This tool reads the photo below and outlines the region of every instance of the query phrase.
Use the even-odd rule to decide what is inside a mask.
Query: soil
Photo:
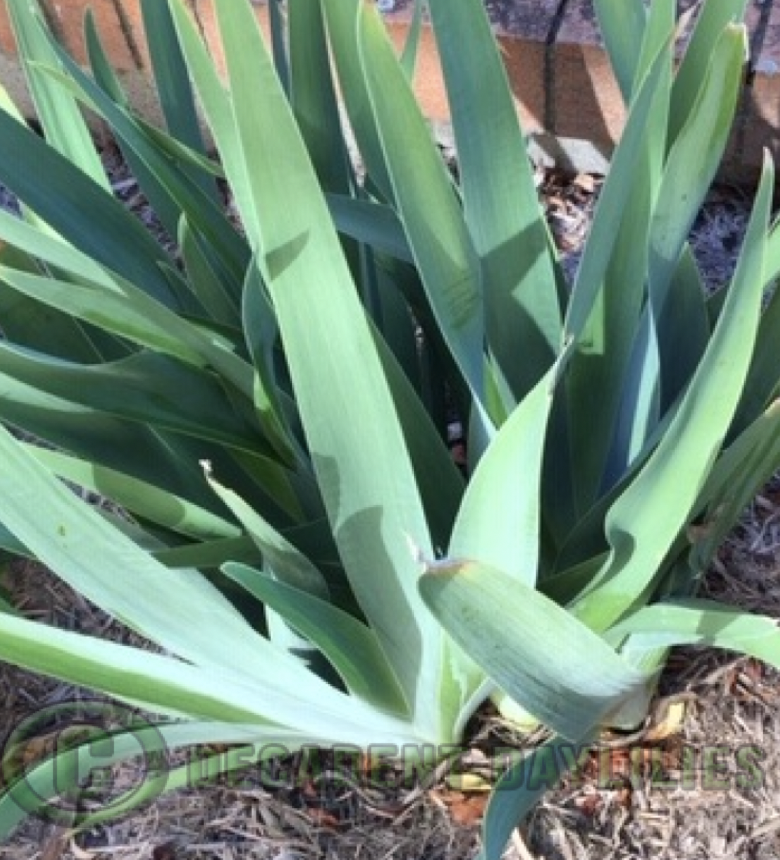
[[[505,856],[514,860],[628,860],[633,858],[767,860],[780,859],[780,719],[778,673],[752,661],[707,649],[676,649],[662,678],[655,709],[642,731],[628,738],[606,738],[602,751],[590,755],[579,773],[550,791],[517,833]],[[29,818],[0,852],[8,860],[287,860],[390,858],[397,860],[465,860],[475,855],[486,792],[453,789],[442,771],[425,789],[380,791],[353,780],[313,780],[304,786],[271,788],[251,775],[239,786],[222,782],[175,792],[116,822],[73,835],[66,826]],[[780,619],[780,491],[774,482],[754,501],[719,554],[706,579],[704,591],[724,601]],[[13,602],[27,617],[134,645],[144,644],[37,565],[15,562],[4,577]],[[731,272],[745,222],[748,197],[733,187],[715,190],[694,228],[692,242],[711,289],[723,283]],[[537,178],[553,233],[571,272],[588,227],[601,180],[591,176],[566,177],[539,171]],[[6,667],[0,667],[1,736],[14,730],[32,716],[62,702],[94,699],[94,694]],[[472,769],[478,773],[486,745],[522,742],[497,716],[486,709],[470,731]],[[117,191],[152,228],[154,219],[133,181],[110,148],[105,153]],[[133,763],[113,773],[117,786],[131,786],[139,772]]]

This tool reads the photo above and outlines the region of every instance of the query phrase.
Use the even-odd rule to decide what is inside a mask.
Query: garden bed
[[[648,724],[637,734],[604,738],[604,750],[590,757],[577,776],[549,792],[522,828],[507,857],[544,860],[636,858],[767,860],[780,856],[780,715],[777,673],[755,662],[703,649],[679,649],[662,677],[657,702]],[[270,788],[250,772],[240,788],[222,782],[175,792],[123,820],[71,837],[65,821],[53,824],[31,818],[0,851],[0,858],[55,860],[246,860],[265,857],[281,860],[392,858],[399,860],[465,860],[475,853],[486,791],[462,792],[448,786],[446,771],[439,771],[423,787],[383,791],[345,778]],[[780,490],[771,484],[747,511],[707,576],[704,591],[726,602],[780,618]],[[138,638],[94,608],[38,566],[16,562],[5,576],[15,604],[29,617],[106,639],[138,644]],[[747,202],[734,188],[715,191],[694,228],[693,245],[711,287],[729,276],[744,225]],[[573,178],[540,171],[537,178],[556,240],[573,269],[601,180],[588,174]],[[93,699],[94,695],[3,666],[0,679],[5,735],[37,714],[72,700]],[[488,708],[478,717],[468,737],[473,748],[467,768],[478,774],[490,747],[523,742]],[[154,218],[113,149],[105,151],[115,188],[154,230]],[[118,789],[127,790],[139,776],[131,766],[115,773]]]

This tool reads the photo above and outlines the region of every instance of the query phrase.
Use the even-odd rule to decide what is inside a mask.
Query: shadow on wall
[[[486,7],[494,25],[509,36],[502,44],[514,94],[526,109],[524,130],[533,136],[543,158],[564,170],[582,170],[583,146],[573,141],[588,141],[588,161],[592,169],[606,165],[622,126],[624,114],[622,101],[606,56],[601,46],[592,0],[486,0]]]
[[[504,39],[504,50],[514,94],[537,122],[524,123],[526,132],[534,137],[541,157],[564,169],[574,170],[606,168],[626,117],[623,102],[600,37],[593,0],[486,0],[486,6],[495,25],[516,38]],[[746,85],[723,170],[730,180],[752,181],[760,169],[763,147],[768,147],[776,159],[780,158],[780,1],[775,0],[749,0],[746,17],[750,33],[750,65],[746,71]],[[678,0],[678,15],[695,8],[698,0]],[[524,67],[517,54],[527,57]],[[542,68],[541,76],[530,67]]]

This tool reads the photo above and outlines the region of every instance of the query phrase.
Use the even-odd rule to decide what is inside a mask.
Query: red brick
[[[119,14],[113,0],[69,0],[62,2],[47,0],[42,5],[53,29],[73,57],[81,64],[87,63],[83,31],[84,17],[87,9],[92,9],[97,29],[104,48],[117,71],[122,72],[136,69],[140,66],[131,44],[142,41],[142,31],[138,1],[130,2],[123,0],[127,16],[125,21]]]
[[[198,26],[205,39],[212,57],[221,74],[225,74],[225,57],[219,34],[219,29],[214,6],[211,0],[187,0]],[[266,43],[270,45],[270,28],[266,4],[260,5],[253,2],[255,14],[266,39]]]
[[[523,40],[515,36],[499,35],[499,42],[524,133],[527,135],[544,130],[546,105],[544,75],[546,47],[542,42]]]
[[[498,37],[523,127],[527,133],[546,130],[561,137],[588,139],[600,150],[608,153],[619,136],[624,120],[624,106],[596,27],[590,0],[568,0],[565,13],[558,22],[559,0],[485,0]],[[51,23],[78,60],[84,61],[82,26],[84,10],[92,6],[100,35],[140,111],[155,114],[153,91],[147,77],[149,66],[140,13],[140,0],[42,0]],[[738,126],[730,146],[730,159],[750,165],[759,164],[763,145],[769,145],[776,157],[780,155],[780,5],[750,1],[748,18],[752,31],[761,38],[753,63],[755,73],[742,101]],[[421,41],[416,88],[424,112],[434,120],[447,120],[449,113],[433,35],[426,26]],[[215,23],[213,0],[188,0],[220,70],[224,70],[224,58]],[[397,0],[398,12],[385,17],[392,37],[399,47],[406,36],[412,0]],[[0,52],[7,57],[15,54],[5,3],[0,2]],[[26,105],[16,68],[9,66],[4,76],[14,98]],[[268,31],[266,2],[251,0],[267,38]],[[680,8],[688,8],[695,0],[680,0]]]
[[[547,118],[548,130],[560,137],[583,138],[590,141],[600,150],[612,148],[619,136],[625,120],[624,104],[598,31],[595,16],[589,3],[574,2],[568,5],[547,60],[547,87],[548,91]]]
[[[0,3],[0,52],[6,55],[15,55],[16,49],[8,11],[7,7],[5,3]]]
[[[544,65],[545,43],[552,26],[559,0],[523,0],[522,4],[513,0],[489,0],[487,6],[505,64],[523,129],[526,134],[542,130],[545,111]],[[418,70],[415,81],[415,90],[423,110],[429,118],[440,121],[449,119],[449,110],[434,36],[427,26],[423,29],[418,60]],[[396,46],[400,49],[408,32],[411,10],[409,2],[403,4],[399,3],[400,11],[383,16]]]
[[[737,134],[739,138],[739,158],[744,166],[756,168],[761,165],[763,148],[767,146],[776,161],[780,160],[780,140],[779,136],[780,122],[780,8],[774,4],[769,7],[757,7],[751,4],[748,21],[753,37],[753,46],[756,53],[750,60],[751,73],[743,104],[743,114]]]

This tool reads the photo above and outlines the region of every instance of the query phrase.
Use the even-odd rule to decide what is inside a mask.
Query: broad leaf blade
[[[246,450],[252,453],[273,456],[273,450],[263,438],[260,429],[234,410],[224,386],[214,374],[188,366],[168,356],[149,352],[141,352],[119,361],[87,366],[62,361],[0,343],[0,371],[50,394],[108,414]]]
[[[217,169],[209,161],[159,130],[130,115],[127,110],[107,96],[67,55],[59,46],[55,47],[70,77],[64,82],[93,110],[105,119],[118,139],[125,155],[142,187],[161,216],[165,215],[164,222],[171,237],[177,236],[179,217],[184,214],[218,255],[227,277],[226,288],[238,295],[241,276],[249,258],[249,252],[245,242],[237,233],[227,218],[210,185],[204,183],[204,177],[211,179],[211,173]]]
[[[430,549],[425,520],[403,437],[369,328],[312,167],[248,5],[219,0],[216,5],[225,50],[237,122],[219,109],[212,117],[228,175],[247,176],[246,195],[237,201],[249,208],[245,222],[251,243],[257,248],[263,276],[275,308],[302,420],[332,528],[352,587],[363,610],[414,709],[415,721],[427,737],[449,737],[454,700],[442,704],[441,632],[415,592],[415,565],[402,539],[406,532]],[[172,5],[183,47],[199,91],[212,100],[213,74],[181,2]],[[375,430],[369,441],[364,430],[366,415],[371,415]],[[264,159],[248,159],[250,149],[264,151]],[[288,166],[283,174],[275,166],[282,161]]]
[[[628,616],[609,632],[609,638],[614,642],[626,635],[630,637],[626,653],[632,661],[638,660],[643,653],[661,647],[681,645],[706,645],[736,652],[759,659],[776,668],[780,668],[780,630],[775,619],[734,609],[710,600],[689,599],[659,603],[643,608]]]
[[[364,6],[359,19],[360,55],[371,104],[393,187],[398,210],[440,330],[458,364],[461,373],[479,402],[484,402],[483,312],[479,270],[471,240],[467,232],[460,206],[437,149],[377,13]]]
[[[608,176],[600,195],[587,244],[578,269],[565,319],[564,342],[579,341],[592,311],[613,253],[633,187],[632,177],[645,152],[644,141],[648,120],[654,110],[657,94],[665,79],[668,61],[668,50],[662,49],[653,61],[637,89],[621,139],[615,151]]]
[[[331,75],[331,66],[324,24],[322,4],[308,0],[293,0],[288,4],[290,59],[290,98],[295,116],[323,190],[330,193],[349,194],[353,183],[352,170],[339,116],[339,109]]]
[[[7,7],[11,17],[19,54],[38,118],[44,131],[47,142],[108,192],[110,185],[86,123],[74,98],[56,82],[43,73],[38,66],[44,64],[58,66],[58,60],[45,33],[45,24],[37,0],[8,0]]]
[[[632,434],[655,416],[648,411],[627,423],[621,410],[635,395],[635,380],[629,375],[640,371],[646,392],[656,384],[652,377],[657,356],[654,321],[643,318],[646,295],[649,227],[658,192],[665,153],[669,98],[673,59],[670,38],[674,22],[674,0],[659,0],[650,7],[635,78],[640,82],[656,61],[660,63],[659,79],[639,146],[640,152],[631,179],[631,186],[602,282],[572,358],[566,384],[572,487],[576,515],[579,519],[601,496],[615,476],[615,459],[611,450],[613,446],[624,450],[627,442],[621,433],[630,423]],[[596,226],[588,243],[604,241]],[[593,409],[593,392],[599,392],[599,409]],[[636,349],[640,339],[646,348],[641,355]]]
[[[561,318],[547,233],[529,160],[506,75],[486,13],[479,3],[430,0],[429,4],[452,114],[463,196],[464,217],[480,261],[485,305],[485,324],[489,347],[511,388],[515,402],[519,402],[551,366],[560,340]],[[468,45],[470,63],[463,63],[463,45]],[[424,212],[436,225],[437,221],[430,209]],[[522,360],[517,360],[518,344],[522,344]],[[401,130],[408,133],[405,122]]]
[[[690,529],[694,545],[691,551],[691,564],[695,572],[705,571],[715,553],[755,494],[756,488],[762,486],[780,466],[780,402],[774,401],[762,415],[732,442],[716,463],[697,503],[697,511],[706,505],[703,522]]]
[[[774,171],[767,160],[731,290],[704,357],[665,435],[641,472],[610,510],[606,522],[607,537],[612,548],[609,560],[571,610],[595,630],[606,630],[637,602],[645,599],[666,555],[689,516],[731,422],[747,374],[758,327],[764,275],[765,247]]]
[[[40,139],[35,133],[24,128],[5,111],[0,110],[0,129],[6,152],[13,153],[13,157],[0,159],[0,181],[9,188],[44,221],[86,255],[134,283],[142,286],[144,291],[168,307],[180,308],[180,302],[160,267],[168,262],[168,258],[142,223],[130,213],[107,191]]]
[[[403,715],[409,711],[401,690],[372,630],[363,623],[327,601],[307,592],[244,565],[229,563],[222,568],[225,574],[243,587],[251,594],[276,612],[296,630],[314,644],[333,665],[350,693],[383,710]],[[279,570],[278,566],[271,564],[273,571]]]
[[[247,662],[262,641],[246,624],[240,616],[203,577],[193,572],[169,571],[121,535],[56,479],[4,429],[0,429],[0,447],[3,451],[2,472],[4,491],[0,496],[0,520],[49,567],[87,598],[175,653],[206,665],[236,665],[237,649],[243,650]],[[201,631],[213,628],[217,624],[223,633],[220,637],[203,637]],[[169,595],[176,592],[180,612],[170,613]],[[139,590],[146,596],[142,602],[137,599]],[[110,578],[105,575],[107,568],[116,573]]]
[[[635,89],[637,66],[641,54],[647,14],[642,0],[595,0],[594,7],[598,17],[599,29],[604,39],[613,69],[622,93],[624,102],[628,105]]]
[[[356,24],[362,0],[321,0],[324,9],[330,47],[338,74],[339,86],[361,156],[367,170],[369,183],[379,191],[385,202],[392,202],[393,194],[375,120],[371,109],[367,84],[359,56]]]
[[[163,567],[59,483],[6,431],[0,428],[3,492],[0,496],[0,520],[48,566],[80,593],[123,622],[188,662],[184,663],[128,647],[92,640],[88,637],[0,615],[0,657],[30,669],[96,688],[132,702],[176,715],[200,715],[220,720],[232,712],[235,721],[269,720],[322,735],[324,725],[339,725],[365,739],[372,729],[406,732],[406,724],[389,718],[335,690],[254,631],[226,599],[197,571],[170,570]],[[303,705],[314,698],[319,703],[315,712]]]
[[[0,657],[22,667],[96,689],[151,712],[170,716],[249,724],[273,724],[283,732],[293,730],[307,734],[314,741],[321,737],[341,736],[346,741],[354,731],[354,744],[371,744],[371,731],[387,732],[391,742],[410,735],[404,722],[370,709],[358,701],[336,692],[299,667],[299,679],[308,678],[307,685],[289,685],[286,689],[267,680],[265,671],[256,672],[254,680],[241,679],[224,667],[193,665],[146,651],[43,625],[0,613]],[[320,691],[316,709],[307,706],[316,690]],[[285,658],[284,652],[277,652],[279,660]]]
[[[679,269],[681,255],[694,221],[723,156],[741,90],[740,70],[744,61],[746,38],[746,28],[730,25],[724,31],[716,46],[690,114],[678,134],[668,156],[651,225],[649,267],[649,295],[658,335],[662,382],[662,407],[667,408],[681,391],[680,377],[687,379],[686,368],[679,366],[688,356],[677,349],[681,334],[687,328],[681,323],[678,291],[671,292],[675,274]],[[687,370],[692,371],[690,360]]]
[[[592,732],[618,707],[636,697],[643,698],[647,679],[633,669],[596,635],[565,610],[533,589],[500,571],[477,563],[453,560],[428,565],[419,582],[423,598],[456,643],[462,647],[502,689],[532,714],[567,739],[576,741]]]
[[[301,591],[322,599],[329,599],[329,591],[325,578],[311,561],[233,491],[228,489],[209,476],[209,484],[244,527],[262,553],[265,560],[279,580]]]
[[[167,127],[171,135],[192,149],[205,156],[206,152],[192,89],[184,58],[180,48],[170,11],[166,3],[155,0],[142,0],[141,7],[147,44],[152,62],[156,88]],[[208,189],[214,194],[213,183]]]
[[[564,739],[556,737],[530,752],[518,753],[496,785],[488,803],[482,830],[483,847],[476,860],[499,860],[503,854],[514,830],[538,802],[544,793],[556,787],[558,778],[563,777],[567,769],[566,763],[576,761],[576,752],[588,739],[583,737],[576,746]]]
[[[407,36],[400,59],[401,66],[410,82],[414,82],[416,68],[424,14],[427,0],[413,0],[413,10]]]
[[[706,2],[701,4],[695,26],[676,76],[672,93],[669,130],[669,146],[673,144],[686,121],[697,98],[700,86],[724,29],[729,24],[743,22],[748,0],[719,0],[719,2]]]
[[[537,576],[540,517],[539,505],[541,470],[546,427],[552,400],[553,373],[548,373],[516,408],[501,428],[479,463],[468,485],[455,525],[448,553],[451,558],[468,558],[499,569],[526,585],[534,585]]]
[[[780,390],[780,367],[777,360],[777,345],[780,340],[780,291],[776,286],[762,315],[756,346],[749,373],[731,432],[733,436],[742,430],[761,415],[772,399],[776,399]],[[770,250],[780,233],[775,229],[769,238],[767,249],[767,281],[774,280],[779,272],[774,269],[774,263],[769,260]]]
[[[73,457],[56,450],[30,445],[28,449],[33,456],[49,468],[53,473],[120,505],[127,511],[145,520],[203,542],[218,539],[237,539],[241,533],[240,528],[230,521],[150,483],[89,461]],[[189,564],[188,566],[214,566]]]

